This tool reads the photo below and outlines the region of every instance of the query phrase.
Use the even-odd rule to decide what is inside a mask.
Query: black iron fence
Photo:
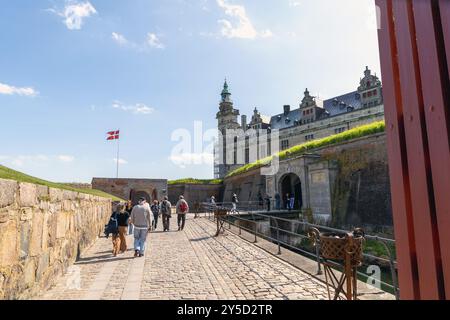
[[[264,210],[264,205],[259,202],[246,202],[237,204],[229,203],[202,203],[199,207],[198,213],[203,213],[211,220],[215,220],[214,211],[218,208],[226,208],[230,214],[225,218],[230,230],[232,225],[238,229],[238,234],[241,235],[243,230],[253,235],[255,244],[258,240],[258,237],[270,241],[278,246],[278,254],[282,254],[282,248],[287,248],[313,259],[317,262],[317,274],[322,274],[321,264],[322,260],[320,253],[320,242],[316,242],[315,246],[311,250],[307,250],[307,246],[296,246],[282,240],[282,235],[286,235],[291,237],[300,239],[301,242],[310,243],[310,236],[308,235],[311,228],[316,228],[323,232],[346,233],[350,231],[310,223],[301,218],[297,219],[289,219],[275,216],[260,212]],[[365,252],[363,255],[364,259],[363,263],[368,266],[371,265],[388,266],[388,270],[387,274],[391,277],[389,282],[358,271],[358,275],[363,279],[371,278],[374,282],[382,288],[393,293],[399,299],[399,291],[397,273],[397,268],[395,254],[395,240],[374,235],[366,234],[365,239],[378,244],[384,249],[385,255],[379,256]],[[258,222],[269,221],[269,234],[260,232],[258,228]],[[296,227],[289,230],[285,229],[280,225],[295,225]],[[335,267],[339,269],[343,267],[340,263],[335,263]]]

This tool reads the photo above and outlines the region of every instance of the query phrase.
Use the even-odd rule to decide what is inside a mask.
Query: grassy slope
[[[277,154],[280,160],[286,159],[304,154],[313,149],[319,148],[354,139],[378,133],[385,132],[385,124],[383,120],[349,130],[342,133],[319,139],[304,143],[283,151]],[[249,164],[230,172],[227,177],[235,176],[270,164],[273,156],[271,156]]]
[[[168,182],[169,185],[188,184],[196,184],[217,185],[222,184],[223,180],[219,179],[202,179],[184,178],[186,179],[182,179],[169,181]]]
[[[98,196],[111,199],[115,201],[123,201],[123,200],[114,196],[99,190],[89,189],[77,189],[63,184],[51,182],[30,176],[25,174],[8,168],[0,165],[0,178],[3,179],[15,180],[15,181],[31,183],[51,187],[53,188],[67,190],[87,194]]]

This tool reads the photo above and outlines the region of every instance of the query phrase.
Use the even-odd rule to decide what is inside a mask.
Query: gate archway
[[[148,203],[151,203],[151,198],[149,194],[145,191],[140,190],[136,191],[137,190],[131,190],[130,195],[130,200],[131,200],[133,205],[134,205],[138,204],[139,200],[141,197],[145,198]]]
[[[303,205],[302,196],[302,187],[300,178],[295,173],[290,173],[283,176],[280,180],[280,184],[279,188],[282,199],[282,204],[284,209],[288,208],[287,207],[287,194],[294,194],[295,201],[294,204],[294,210],[298,210],[302,209]]]

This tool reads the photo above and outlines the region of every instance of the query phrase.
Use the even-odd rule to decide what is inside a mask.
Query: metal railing
[[[251,202],[238,205],[234,211],[232,203],[202,203],[199,207],[199,212],[205,213],[210,220],[215,220],[214,211],[218,208],[226,208],[230,213],[226,219],[230,231],[232,225],[238,228],[238,234],[242,236],[242,230],[246,231],[254,236],[254,242],[257,243],[259,237],[275,243],[278,247],[278,254],[282,254],[282,247],[291,249],[317,261],[317,275],[322,274],[321,264],[323,261],[320,255],[320,243],[316,243],[314,247],[314,252],[309,251],[304,248],[282,241],[280,237],[281,234],[287,235],[304,240],[310,240],[308,233],[311,228],[315,228],[327,232],[346,233],[350,231],[315,224],[304,221],[283,218],[257,212],[255,210],[263,210],[259,202]],[[397,277],[396,262],[392,247],[395,247],[395,240],[373,235],[366,234],[365,238],[381,244],[385,250],[388,258],[379,257],[368,253],[363,253],[364,260],[376,261],[380,263],[388,264],[392,280],[392,284],[380,279],[375,281],[379,284],[388,288],[392,291],[397,299],[399,298],[399,290]],[[270,235],[264,234],[258,231],[258,221],[269,221],[269,225]],[[280,228],[280,222],[297,225],[296,231],[302,230],[302,233],[295,232]],[[358,275],[364,278],[368,278],[370,276],[358,271]],[[333,263],[337,269],[344,267],[338,263]],[[241,221],[254,226],[253,227],[243,226]],[[276,238],[272,237],[272,231],[276,233]],[[256,208],[253,211],[247,208]],[[246,208],[246,210],[241,209]]]

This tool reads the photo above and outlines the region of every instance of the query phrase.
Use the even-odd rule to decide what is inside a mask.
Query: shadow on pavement
[[[111,254],[103,256],[81,259],[74,264],[75,265],[82,265],[95,264],[105,262],[111,262],[129,260],[134,259],[134,257],[122,257],[118,256],[113,258],[112,254]]]

